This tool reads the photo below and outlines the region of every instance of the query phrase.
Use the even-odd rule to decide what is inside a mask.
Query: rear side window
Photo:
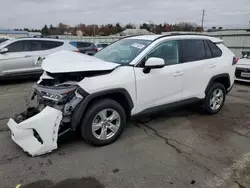
[[[222,55],[222,51],[218,48],[218,46],[209,40],[206,41],[212,53],[213,57],[220,57]]]
[[[107,44],[97,44],[98,49],[99,48],[103,48],[109,45]]]
[[[92,43],[81,42],[77,42],[77,46],[78,48],[82,48],[91,47]]]
[[[206,55],[204,42],[203,40],[195,39],[189,39],[185,40],[182,40],[182,48],[183,62],[187,62],[196,61],[204,59],[206,59]]]
[[[39,41],[35,40],[31,40],[30,39],[29,44],[30,51],[38,51],[43,50],[42,47],[42,41],[37,40]]]
[[[70,42],[69,42],[72,46],[77,47],[77,42],[72,41]]]
[[[42,50],[47,50],[59,47],[63,45],[64,43],[63,42],[55,41],[42,41]]]

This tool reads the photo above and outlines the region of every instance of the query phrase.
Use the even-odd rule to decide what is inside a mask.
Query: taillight
[[[98,52],[98,48],[94,48],[94,51],[97,52]]]
[[[80,50],[74,50],[74,52],[80,52]]]
[[[234,57],[233,60],[232,66],[233,65],[237,64],[237,63],[239,59],[240,58]]]

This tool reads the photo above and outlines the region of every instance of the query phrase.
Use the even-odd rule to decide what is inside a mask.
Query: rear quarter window
[[[222,52],[220,48],[215,44],[209,40],[206,41],[212,53],[212,55],[215,59],[215,57],[220,57],[222,54]]]
[[[92,43],[82,42],[77,42],[77,46],[78,48],[82,48],[91,47]]]
[[[42,50],[47,50],[59,47],[63,45],[65,43],[58,41],[42,41]]]

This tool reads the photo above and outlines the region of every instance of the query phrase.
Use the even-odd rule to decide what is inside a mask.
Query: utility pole
[[[95,37],[95,25],[93,25],[93,34]]]
[[[201,26],[203,30],[204,25],[204,22],[205,10],[203,8],[202,15],[202,26]]]

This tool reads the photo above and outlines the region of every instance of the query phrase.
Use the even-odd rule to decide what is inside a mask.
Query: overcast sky
[[[73,26],[80,23],[91,24],[100,24],[115,23],[119,22],[123,24],[131,22],[137,24],[148,21],[151,21],[157,23],[177,23],[182,21],[189,22],[201,23],[202,9],[205,9],[205,27],[210,27],[214,25],[218,26],[220,25],[228,27],[248,27],[250,19],[250,0],[1,0],[0,11],[0,28],[22,28],[26,27],[31,28],[40,28],[45,24],[51,24],[56,25],[60,22]]]

